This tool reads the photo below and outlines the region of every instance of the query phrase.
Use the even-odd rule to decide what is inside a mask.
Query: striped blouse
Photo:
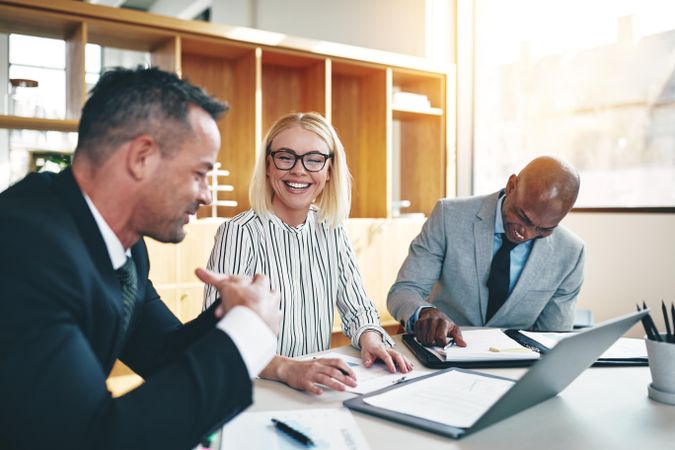
[[[209,269],[219,273],[234,274],[252,276],[257,273],[265,274],[270,280],[271,286],[280,293],[283,316],[277,346],[277,354],[292,357],[325,350],[329,348],[336,304],[342,320],[343,331],[357,349],[360,335],[369,328],[379,331],[390,346],[394,344],[379,324],[379,316],[371,300],[366,296],[351,244],[343,227],[330,228],[323,222],[317,222],[317,210],[311,206],[306,222],[295,229],[274,215],[267,218],[260,217],[252,210],[246,211],[223,223],[216,232],[215,243],[208,265]],[[211,286],[207,285],[204,292],[204,307],[208,307],[217,298],[217,291]]]

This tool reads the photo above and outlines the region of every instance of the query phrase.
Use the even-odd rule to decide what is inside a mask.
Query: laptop
[[[344,405],[350,409],[373,415],[457,439],[487,427],[557,395],[575,379],[615,342],[643,317],[648,314],[648,309],[607,321],[563,339],[552,349],[544,355],[517,381],[513,382],[512,386],[500,397],[470,426],[457,426],[385,408],[368,403],[368,398],[380,395],[392,390],[422,382],[451,371],[457,371],[475,376],[506,380],[505,378],[474,371],[452,368],[443,370],[365,395],[344,401]],[[453,408],[453,404],[446,407]]]

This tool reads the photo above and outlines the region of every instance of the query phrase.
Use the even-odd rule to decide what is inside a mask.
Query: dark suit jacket
[[[182,325],[161,300],[148,278],[149,263],[145,243],[141,240],[131,249],[138,273],[137,303],[126,335],[122,334],[121,290],[100,232],[71,171],[67,170],[61,174],[32,174],[0,195],[0,449],[40,448],[61,449],[188,449],[196,445],[201,437],[252,403],[252,389],[246,368],[236,347],[227,334],[216,328],[212,307],[190,323]],[[117,357],[145,379],[144,384],[126,395],[113,399],[107,390],[105,381]]]

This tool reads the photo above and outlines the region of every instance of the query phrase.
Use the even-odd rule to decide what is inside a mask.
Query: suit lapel
[[[114,329],[121,330],[122,309],[120,285],[114,270],[103,238],[97,224],[73,175],[70,167],[58,174],[54,182],[54,188],[63,200],[65,207],[69,212],[78,228],[83,241],[95,266],[95,270],[100,276],[106,291],[111,294],[100,301],[108,301],[115,312],[115,324]],[[121,339],[119,330],[115,339],[118,343]]]
[[[499,192],[485,198],[477,215],[477,219],[474,225],[475,259],[476,263],[476,271],[479,289],[479,322],[484,324],[484,318],[486,314],[488,301],[487,278],[489,274],[492,257],[492,251],[494,235],[496,207]]]
[[[69,211],[72,216],[84,242],[98,271],[106,281],[115,286],[119,289],[118,284],[106,246],[100,231],[83,195],[72,174],[72,170],[69,168],[59,174],[54,184],[55,188],[60,194],[64,201],[65,206]]]

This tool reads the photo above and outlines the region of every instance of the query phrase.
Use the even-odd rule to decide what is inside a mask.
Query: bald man
[[[422,343],[429,345],[445,345],[451,336],[460,347],[465,345],[460,326],[480,326],[555,331],[572,329],[576,300],[583,281],[584,247],[582,240],[559,224],[576,202],[580,182],[578,172],[569,164],[553,157],[539,157],[530,162],[518,175],[511,174],[504,189],[489,195],[438,201],[421,232],[412,242],[408,254],[388,295],[388,309],[410,332],[414,332]]]

